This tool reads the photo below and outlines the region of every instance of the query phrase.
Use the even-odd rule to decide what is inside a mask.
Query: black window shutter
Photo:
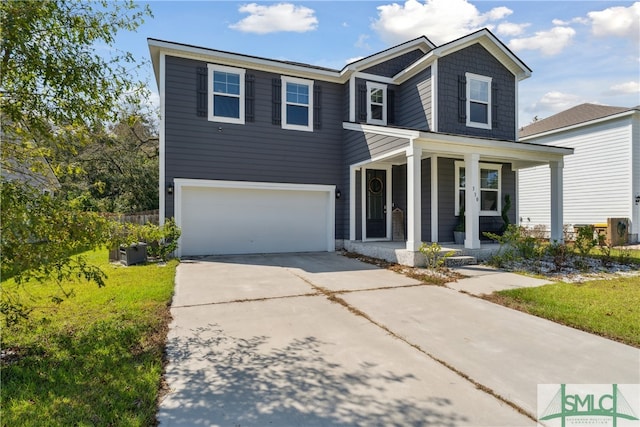
[[[245,122],[255,122],[255,76],[251,74],[245,76]]]
[[[367,90],[365,84],[358,85],[357,103],[357,107],[358,115],[357,120],[360,122],[366,122],[367,118]]]
[[[462,75],[458,75],[458,119],[460,123],[466,123],[466,77]]]
[[[314,87],[314,96],[313,109],[314,125],[314,129],[321,129],[321,109],[322,101],[321,99],[322,95],[322,91],[321,86],[316,84]]]
[[[282,83],[280,78],[274,78],[272,81],[272,123],[275,125],[281,125],[282,121],[281,114],[281,87]]]
[[[390,124],[395,124],[395,91],[393,90],[387,90],[387,123]]]
[[[196,105],[197,112],[197,116],[203,117],[207,117],[208,101],[208,86],[207,82],[208,76],[208,69],[205,67],[197,67],[196,90],[197,100]]]
[[[492,81],[492,88],[491,86],[492,93],[491,97],[492,119],[492,128],[498,128],[498,122],[499,124],[498,115],[498,88],[496,83]]]

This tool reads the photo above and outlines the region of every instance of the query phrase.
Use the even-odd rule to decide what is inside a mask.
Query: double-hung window
[[[491,129],[491,110],[491,85],[492,79],[489,77],[468,73],[466,73],[466,100],[466,115],[467,119],[466,126],[487,129]]]
[[[283,76],[282,79],[282,97],[284,101],[282,104],[282,128],[286,129],[308,131],[313,131],[313,81]]]
[[[492,164],[480,163],[480,180],[479,184],[480,194],[480,215],[487,216],[495,216],[500,214],[501,210],[501,164]],[[455,174],[456,188],[455,211],[458,216],[461,210],[465,208],[465,196],[468,186],[472,184],[467,182],[464,163],[465,162],[455,162]]]
[[[211,64],[208,64],[209,97],[208,98],[208,119],[211,121],[244,124],[245,120],[245,98],[244,94],[245,86],[245,70],[241,69]]]
[[[386,125],[387,123],[387,107],[386,109],[387,97],[386,95],[387,89],[386,85],[372,82],[366,82],[367,92],[367,123],[371,124]]]

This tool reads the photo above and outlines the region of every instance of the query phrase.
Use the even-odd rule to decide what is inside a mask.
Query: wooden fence
[[[118,222],[123,223],[130,223],[134,224],[143,225],[149,223],[159,225],[159,210],[149,210],[151,211],[146,211],[129,214],[109,213],[102,213],[105,217]]]

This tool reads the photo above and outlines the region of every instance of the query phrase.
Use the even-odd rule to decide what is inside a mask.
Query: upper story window
[[[496,216],[500,214],[501,210],[501,164],[494,164],[480,163],[480,215],[487,216]],[[464,162],[456,161],[455,166],[456,195],[455,202],[455,209],[456,215],[459,215],[461,210],[465,208],[465,196],[467,187],[467,183]]]
[[[367,88],[367,123],[373,124],[386,125],[387,123],[387,85],[371,82],[367,82],[366,86]]]
[[[492,79],[489,77],[468,73],[466,73],[466,80],[467,84],[466,91],[466,117],[467,119],[466,126],[487,129],[491,129],[491,110],[491,85]]]
[[[313,81],[283,76],[282,79],[282,97],[284,101],[282,104],[282,128],[286,129],[308,131],[313,131]]]
[[[209,83],[208,110],[208,120],[222,122],[244,124],[245,120],[245,70],[241,69],[211,64],[208,64],[208,79]]]

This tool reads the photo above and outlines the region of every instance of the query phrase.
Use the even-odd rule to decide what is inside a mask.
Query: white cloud
[[[595,11],[587,13],[592,25],[592,33],[596,36],[609,36],[628,37],[637,42],[640,37],[640,2],[636,2],[628,7],[613,7],[600,11]]]
[[[550,30],[536,32],[534,36],[525,38],[513,39],[509,42],[508,47],[515,51],[528,50],[539,50],[544,56],[552,56],[561,53],[571,42],[576,33],[576,31],[569,27],[555,27]]]
[[[542,98],[532,105],[527,111],[536,113],[545,112],[550,112],[554,114],[585,102],[583,99],[576,95],[564,93],[557,91],[551,91],[543,95]]]
[[[640,83],[637,81],[628,81],[628,82],[617,84],[610,87],[607,93],[609,95],[620,95],[635,94],[640,93]]]
[[[249,15],[236,23],[229,25],[230,28],[244,32],[263,34],[278,32],[298,32],[300,33],[315,30],[318,26],[318,20],[315,16],[315,10],[302,6],[298,6],[288,3],[281,3],[267,6],[252,3],[242,6],[238,9],[240,13],[248,13]]]
[[[568,21],[564,21],[559,19],[554,19],[552,20],[552,24],[556,26],[568,26],[572,24],[578,23],[579,24],[587,24],[590,22],[588,19],[581,17],[577,17]]]
[[[509,22],[504,22],[497,25],[496,31],[499,35],[508,36],[517,36],[523,33],[525,29],[531,25],[530,23],[517,24]]]
[[[511,10],[505,7],[497,7],[485,13],[480,13],[477,8],[466,0],[426,0],[422,3],[416,0],[406,0],[404,4],[395,3],[386,5],[378,6],[378,19],[373,22],[371,27],[388,43],[400,43],[424,35],[438,45],[455,39],[468,34],[485,26],[491,26],[490,22],[499,20],[511,14]]]
[[[371,50],[371,46],[369,45],[367,41],[370,37],[370,36],[365,34],[361,34],[356,42],[354,46],[358,48],[367,50]]]

